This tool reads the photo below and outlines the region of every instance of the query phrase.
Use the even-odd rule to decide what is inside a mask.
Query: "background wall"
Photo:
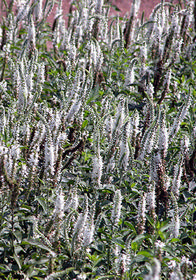
[[[111,9],[111,13],[114,14],[119,14],[122,16],[126,15],[127,14],[129,15],[131,7],[133,0],[110,0],[111,3],[116,6],[122,11],[120,12],[118,12],[113,9]],[[150,14],[156,5],[162,1],[160,0],[141,0],[140,10],[138,14],[139,18],[141,17],[143,10],[144,12],[145,18],[148,18]],[[64,12],[65,16],[69,11],[70,4],[71,0],[63,0],[63,6],[65,13]],[[56,14],[56,9],[54,8],[49,18],[49,21],[54,18],[55,12]],[[167,0],[167,2],[179,3],[179,0]]]
[[[113,3],[112,4],[117,6],[121,11],[120,13],[116,11],[114,9],[110,9],[113,14],[119,14],[123,17],[126,13],[129,14],[133,0],[111,0],[109,1]],[[143,10],[146,18],[147,17],[148,18],[151,12],[155,6],[156,5],[162,1],[160,0],[141,0],[140,10],[139,15],[139,17],[141,17]],[[66,15],[69,11],[70,4],[71,0],[63,0],[64,15],[66,18]],[[1,23],[1,18],[3,14],[2,8],[3,0],[0,0],[0,21]],[[54,8],[51,13],[50,18],[49,16],[49,21],[54,18],[55,12],[56,14],[56,9]],[[167,0],[167,2],[172,2],[177,3],[180,1],[178,0]],[[9,0],[6,1],[9,2]]]
[[[122,16],[126,15],[125,14],[130,12],[131,7],[133,0],[111,0],[112,4],[117,6],[121,11],[120,13],[112,9],[112,13],[117,14],[119,13]],[[145,15],[145,17],[149,17],[149,16],[151,12],[155,6],[156,5],[162,1],[160,0],[141,0],[141,2],[139,16],[141,16],[143,11],[144,11]],[[63,0],[63,6],[65,10],[65,13],[68,13],[69,7],[71,1],[69,0]],[[55,13],[55,10],[53,10],[53,13]],[[176,2],[178,1],[173,1]]]

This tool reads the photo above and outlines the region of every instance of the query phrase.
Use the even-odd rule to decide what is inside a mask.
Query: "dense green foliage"
[[[54,1],[28,1],[9,2],[1,1],[6,16],[1,20],[0,43],[0,279],[36,279],[144,279],[148,280],[169,279],[196,279],[196,143],[196,106],[196,1],[186,1],[175,5],[163,1],[157,5],[148,20],[136,19],[140,1],[133,1],[129,18],[109,17],[110,4],[106,1],[96,0],[72,1],[68,23],[63,20],[61,1],[57,1],[57,10],[52,29],[46,20],[54,5]]]

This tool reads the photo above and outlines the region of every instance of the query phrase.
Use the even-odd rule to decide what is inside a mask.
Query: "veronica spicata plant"
[[[68,15],[63,12],[63,1],[28,0],[24,1],[2,1],[1,6],[3,14],[0,24],[0,227],[0,278],[5,280],[12,279],[157,279],[194,279],[196,247],[195,234],[196,209],[195,204],[196,182],[196,134],[195,99],[196,47],[195,43],[196,29],[196,1],[161,1],[153,10],[149,18],[137,18],[141,1],[133,1],[127,18],[110,14],[111,7],[118,9],[108,1],[99,0],[71,1]],[[51,26],[47,20],[53,10],[54,14]]]

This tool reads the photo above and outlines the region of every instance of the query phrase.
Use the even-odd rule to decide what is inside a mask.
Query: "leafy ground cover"
[[[196,1],[180,1],[176,4],[162,1],[154,9],[148,21],[136,19],[140,1],[134,1],[129,18],[109,17],[110,5],[107,1],[95,0],[72,1],[67,26],[62,16],[62,2],[57,0],[58,6],[51,31],[47,18],[54,6],[54,1],[17,1],[17,10],[12,10],[14,1],[2,3],[6,13],[1,23],[0,42],[0,218],[0,278],[5,280],[20,279],[45,280],[54,279],[141,279],[149,280],[168,279],[196,279],[196,180],[196,145],[195,108],[196,88]],[[48,49],[48,42],[52,42],[53,47]]]

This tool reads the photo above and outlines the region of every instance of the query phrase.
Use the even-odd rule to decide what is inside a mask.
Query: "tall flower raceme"
[[[183,276],[181,272],[180,273],[180,269],[175,269],[175,270],[171,272],[169,280],[182,280],[183,278]]]
[[[169,138],[171,144],[172,139],[173,140],[177,133],[180,127],[181,122],[182,122],[186,115],[191,104],[191,97],[190,93],[187,95],[186,96],[185,103],[180,107],[178,112],[175,118],[172,126],[169,133]]]
[[[185,159],[187,157],[189,152],[190,140],[188,136],[186,135],[184,135],[182,140],[181,141],[181,151]]]
[[[62,38],[61,44],[59,49],[60,51],[64,51],[69,48],[69,41],[70,43],[69,33],[67,29],[65,29],[64,32],[61,33],[63,33]]]
[[[110,142],[112,139],[112,133],[113,123],[114,121],[112,116],[110,114],[105,120],[105,128],[106,136]]]
[[[109,175],[107,180],[109,184],[110,183],[111,183],[113,178],[113,174],[112,176],[114,170],[116,166],[116,157],[117,157],[116,153],[113,155],[112,155],[108,162],[106,170],[107,174]]]
[[[35,98],[35,93],[34,93],[37,89],[37,95],[39,95],[41,91],[41,86],[43,85],[44,81],[44,66],[42,63],[38,63],[37,60],[37,56],[38,54],[36,50],[35,53],[30,59],[25,55],[23,55],[21,60],[19,61],[21,62],[15,62],[10,58],[9,57],[8,63],[9,69],[10,69],[13,81],[12,81],[14,89],[14,94],[18,99],[18,107],[22,109],[26,109],[26,107],[32,107],[33,103],[32,103],[34,96]],[[34,80],[35,76],[37,70],[38,74],[37,82],[36,84]]]
[[[95,9],[93,7],[93,4],[89,3],[88,5],[87,3],[87,7],[83,8],[83,16],[82,27],[81,27],[83,31],[83,34],[85,34],[86,38],[89,39],[91,38],[92,30],[94,21],[94,17],[93,17]],[[88,7],[90,6],[93,8],[91,9],[89,11]]]
[[[39,146],[35,145],[37,146],[33,148],[33,149],[29,155],[29,156],[28,160],[27,165],[29,169],[28,174],[28,181],[31,183],[33,183],[33,180],[36,174],[37,168],[38,168],[39,158]]]
[[[188,269],[191,267],[193,267],[193,262],[189,260],[190,259],[184,256],[182,256],[181,263],[180,262],[181,269],[184,279],[187,279],[188,275],[189,277]]]
[[[168,140],[168,131],[166,125],[166,117],[165,110],[161,110],[160,115],[159,123],[160,123],[159,131],[158,148],[162,156],[162,158],[165,158],[167,154],[169,138]]]
[[[52,280],[57,279],[61,277],[66,277],[66,272],[65,271],[62,271],[58,272],[54,272],[50,273],[47,277],[44,278],[44,280]],[[77,280],[78,279],[84,280],[83,279],[85,280],[87,278],[78,278],[77,276]],[[29,278],[25,278],[25,280],[29,280]]]
[[[0,82],[0,99],[5,92],[6,92],[7,88],[7,82],[4,80]]]
[[[20,157],[21,152],[19,144],[16,142],[14,142],[9,148],[7,151],[7,152],[4,157],[4,166],[6,174],[7,177],[11,180],[16,180],[17,178],[16,174],[17,172],[17,164],[16,166],[17,161]]]
[[[25,75],[24,71],[25,71],[23,62],[22,61],[19,65],[19,76],[20,78],[19,83],[18,100],[18,108],[23,110],[25,109],[27,105],[28,93],[27,85],[25,77]]]
[[[165,216],[167,215],[168,205],[168,183],[169,183],[168,179],[166,175],[165,167],[161,156],[160,151],[155,149],[152,153],[151,155],[150,172],[150,178],[155,182],[156,186],[156,204],[157,206],[156,211],[159,216],[164,214]]]
[[[38,63],[37,67],[38,73],[38,83],[42,85],[43,85],[43,84],[45,80],[45,75],[44,77],[45,71],[45,67],[43,63]]]
[[[21,126],[19,132],[19,134],[21,134],[22,141],[20,142],[25,146],[27,146],[29,142],[30,138],[30,126],[28,120],[27,121],[27,122],[22,125]]]
[[[5,110],[4,106],[0,106],[0,133],[3,134],[4,134],[7,121],[6,114],[5,115]],[[1,139],[0,141],[1,143]]]
[[[36,126],[35,127],[35,131],[33,133],[31,142],[29,148],[30,153],[29,154],[34,151],[34,148],[39,147],[43,140],[45,136],[46,130],[46,128],[44,124],[42,123],[44,122],[38,121]]]
[[[174,238],[178,238],[179,237],[180,223],[179,213],[177,200],[173,193],[171,191],[171,195],[173,204],[173,212],[172,216],[173,214],[172,221],[172,229],[171,234],[172,234]]]
[[[74,67],[76,64],[76,58],[77,52],[74,42],[70,42],[69,48],[69,52],[68,59],[69,57],[68,64],[68,70],[70,70],[74,69]]]
[[[75,43],[77,47],[81,45],[82,41],[82,34],[83,36],[82,26],[77,26],[75,32]]]
[[[169,91],[169,89],[171,78],[171,70],[169,70],[166,75],[163,82],[163,90],[160,98],[158,102],[158,104],[161,104],[164,99],[167,95]]]
[[[169,17],[168,8],[167,6],[162,5],[156,15],[157,17],[157,24],[160,31],[160,34],[162,37],[163,33],[164,31],[165,33],[165,35],[168,31],[168,22],[167,18]]]
[[[140,58],[141,64],[140,73],[139,73],[142,78],[143,76],[144,75],[146,71],[146,67],[147,53],[147,45],[145,44],[141,47],[140,52]],[[149,86],[152,84],[147,85]]]
[[[129,46],[130,42],[132,39],[134,35],[135,29],[135,23],[137,15],[138,12],[140,7],[140,3],[141,1],[134,0],[132,4],[131,9],[129,20],[128,20],[124,31],[125,47],[126,49]]]
[[[95,185],[96,186],[99,188],[101,187],[101,179],[102,175],[103,163],[102,156],[100,155],[100,151],[99,148],[97,153],[93,158],[93,163],[92,178]]]
[[[40,68],[42,64],[37,63],[37,51],[35,51],[34,55],[29,59],[28,59],[25,57],[23,57],[23,61],[24,67],[23,65],[24,75],[28,91],[29,92],[27,101],[28,105],[29,105],[32,100],[33,96],[33,90],[35,89],[33,77],[34,79],[35,75],[35,74],[38,69],[38,78],[40,75]],[[42,83],[43,83],[43,81],[39,82]],[[14,71],[14,70],[15,69],[11,70]],[[39,81],[39,78],[38,79]]]
[[[140,234],[144,233],[145,229],[146,217],[146,193],[143,193],[140,201],[139,201],[137,217],[137,229],[139,234]]]
[[[123,53],[124,49],[123,48],[124,44],[124,40],[122,26],[123,25],[119,24],[119,17],[117,17],[116,24],[114,27],[112,22],[111,24],[108,31],[109,33],[109,37],[107,41],[106,42],[108,46],[109,48],[110,46],[111,53],[115,52],[117,46]],[[106,29],[107,31],[107,28],[108,27],[104,26]]]
[[[103,0],[96,0],[95,11],[95,13],[100,14],[102,13]]]
[[[74,230],[73,235],[77,234],[77,235],[82,232],[86,223],[89,212],[89,206],[88,199],[87,195],[85,195],[84,200],[83,212],[79,215],[76,223],[74,227]]]
[[[125,119],[125,100],[121,98],[118,105],[116,112],[115,119],[113,126],[113,135],[116,134],[118,135],[121,128]]]
[[[10,50],[11,45],[15,43],[15,32],[16,28],[13,16],[14,15],[8,14],[7,21],[8,27],[8,31],[7,29],[6,35],[3,39],[4,43],[4,45],[2,45],[2,49],[5,51],[5,55],[8,55],[10,53],[11,49]]]
[[[92,214],[91,212],[91,215],[89,219],[87,219],[87,220],[84,231],[83,236],[83,245],[85,248],[91,245],[92,241],[93,243],[94,235],[95,228],[94,221],[94,210]]]
[[[191,21],[193,17],[192,16],[192,11],[190,15],[190,11],[186,10],[183,14],[183,15],[180,28],[180,34],[183,40],[182,46],[182,50],[185,50],[185,46],[188,38],[187,37],[187,32],[190,25]]]
[[[129,268],[129,255],[128,257],[126,253],[121,253],[120,258],[120,271],[121,275],[126,274],[124,273],[128,272]]]
[[[80,248],[80,245],[83,241],[85,231],[86,227],[86,225],[89,213],[89,206],[88,199],[87,195],[85,195],[84,200],[83,212],[79,214],[79,215],[75,224],[73,232],[72,241],[72,246],[71,250],[73,255],[75,251]],[[91,233],[88,232],[90,239],[86,240],[87,242],[92,241],[92,237]],[[93,227],[93,223],[92,221],[92,225]],[[89,242],[88,246],[90,244]],[[88,229],[88,224],[87,227]]]
[[[120,265],[120,246],[117,244],[116,243],[113,249],[114,259],[114,263],[113,265],[116,273],[119,273]]]
[[[77,276],[76,280],[86,280],[87,278],[86,273],[83,272]]]
[[[168,31],[168,35],[166,37],[163,49],[162,58],[163,61],[165,62],[169,59],[170,55],[173,42],[175,38],[175,32],[177,27],[176,22],[177,21],[173,21]]]
[[[178,200],[179,194],[181,183],[182,171],[182,167],[183,159],[181,155],[179,155],[179,158],[177,163],[174,168],[174,176],[172,184],[171,190],[176,199]]]
[[[23,0],[21,2],[20,0],[17,6],[18,10],[17,8],[16,23],[23,21],[22,20],[26,19],[27,16],[30,9],[30,0],[25,1]]]
[[[69,213],[74,210],[77,210],[79,204],[77,191],[75,188],[71,193],[71,198],[70,195],[65,203],[65,211]]]
[[[92,48],[91,53],[93,54],[91,54],[93,61],[95,72],[96,72],[100,71],[103,61],[103,56],[102,51],[98,42],[96,40],[96,44],[91,43]]]
[[[154,105],[153,100],[155,92],[154,87],[152,83],[149,83],[147,86],[147,92],[146,90],[147,96],[147,110],[149,113],[149,119],[150,123],[152,123],[154,119]]]
[[[38,23],[41,19],[43,14],[42,5],[43,7],[43,0],[36,0],[35,2],[35,6],[34,11],[35,19]]]
[[[133,65],[131,68],[132,69],[128,69],[126,74],[125,85],[129,86],[129,85],[134,83],[135,79],[135,69]],[[130,91],[134,89],[132,88],[131,86]]]
[[[53,175],[54,171],[54,165],[55,161],[54,156],[54,147],[53,142],[50,135],[47,133],[45,145],[45,173],[47,174],[49,174]]]
[[[62,127],[62,123],[60,123],[61,119],[60,121],[59,119],[59,123],[55,131],[52,131],[53,135],[53,138],[55,142],[55,148],[56,158],[58,157],[57,154],[59,152],[63,152],[63,146],[67,138],[67,133],[65,131],[61,131]]]
[[[54,145],[52,137],[52,134],[49,126],[47,121],[45,117],[37,111],[37,115],[38,115],[40,119],[43,123],[45,127],[46,132],[45,136],[44,151],[44,165],[45,169],[44,172],[46,176],[52,176],[54,173],[55,155]]]
[[[61,220],[64,216],[64,195],[62,189],[59,189],[56,197],[55,206],[54,213],[53,213],[55,220],[56,218]]]
[[[33,51],[35,49],[36,45],[36,33],[34,24],[32,15],[30,18],[30,21],[28,31],[28,39],[29,49]]]
[[[180,270],[180,264],[177,264],[176,261],[173,260],[169,262],[168,265],[168,266],[170,270],[170,275],[169,273],[170,277],[169,280],[180,280],[184,279],[182,274]]]
[[[78,98],[77,98],[72,105],[66,117],[67,122],[70,123],[73,119],[76,114],[77,114],[80,109],[81,105],[81,100]]]
[[[163,249],[165,245],[165,243],[164,243],[159,240],[158,239],[155,243],[155,252],[158,260],[161,262],[162,260]]]
[[[137,137],[140,131],[139,126],[139,122],[140,120],[138,110],[137,112],[136,108],[131,116],[130,121],[130,134],[129,138],[130,137],[131,144],[134,148],[135,146]]]
[[[82,26],[85,31],[86,31],[87,27],[88,28],[87,24],[88,25],[89,16],[90,16],[88,12],[89,12],[88,8],[86,7],[87,3],[86,2],[84,6],[83,6],[81,18],[83,19],[81,19],[82,23]]]
[[[66,109],[69,110],[71,106],[72,105],[73,105],[76,100],[79,96],[78,96],[80,92],[81,89],[80,84],[80,73],[81,72],[77,71],[75,77],[74,76],[74,81],[70,81],[70,86],[69,84],[66,94],[67,99],[68,97]],[[72,62],[69,63],[72,64]]]
[[[150,23],[148,27],[148,34],[147,32],[148,38],[153,34],[153,33],[156,27],[160,30],[160,34],[161,36],[164,30],[166,34],[168,32],[169,22],[169,8],[172,7],[172,4],[168,2],[164,3],[165,2],[161,2],[156,5],[153,10],[149,17]]]
[[[157,135],[158,124],[159,114],[157,114],[157,116],[146,131],[145,132],[142,138],[141,143],[141,148],[140,153],[138,158],[139,160],[143,160],[146,155],[146,154],[150,154],[153,150],[153,148],[156,148],[157,144],[156,133]]]
[[[149,183],[151,184],[149,185],[147,194],[146,198],[147,210],[149,213],[150,217],[152,217],[155,223],[157,217],[156,212],[156,199],[155,186],[155,182],[151,182],[153,183]]]
[[[34,74],[31,68],[29,72],[29,73],[26,77],[26,78],[27,85],[29,92],[32,92],[33,88],[33,78]],[[32,100],[32,97],[31,98]]]
[[[52,26],[53,34],[53,41],[54,51],[57,52],[58,46],[58,45],[61,41],[64,35],[65,27],[64,29],[65,23],[62,17],[62,1],[60,1],[58,6],[56,10],[56,14],[54,19],[53,28]]]
[[[34,217],[33,222],[33,237],[34,239],[38,239],[42,241],[43,244],[48,246],[49,250],[51,255],[53,256],[56,254],[52,251],[53,247],[52,244],[48,238],[39,230],[39,217]]]
[[[154,89],[153,85],[150,83],[149,85],[148,83],[146,94],[146,104],[143,109],[144,118],[145,122],[142,133],[143,135],[142,139],[141,146],[142,147],[144,148],[143,144],[144,146],[145,141],[151,141],[147,144],[152,146],[154,139],[155,134],[155,130],[154,129],[152,130],[153,127],[156,127],[156,125],[154,121],[155,119],[155,112],[154,105],[153,101]],[[151,131],[151,136],[150,136],[149,132]],[[154,122],[154,126],[153,124]],[[150,137],[148,137],[149,135]]]
[[[132,260],[132,255],[131,253],[132,249],[131,247],[132,239],[131,235],[129,235],[126,240],[125,245],[126,243],[125,249],[125,253],[122,253],[126,256],[125,261],[125,274],[130,268],[130,267]]]
[[[8,65],[11,71],[11,74],[13,86],[14,96],[17,97],[18,97],[19,89],[20,81],[19,64],[12,61],[13,60],[8,58]]]
[[[173,58],[176,62],[180,62],[180,58],[179,54],[181,53],[181,49],[183,45],[183,40],[180,36],[179,39],[177,39],[173,45],[173,48],[172,49],[174,54]],[[191,46],[190,44],[190,48],[187,52],[187,55],[189,55],[191,51]]]
[[[144,277],[145,280],[160,280],[161,278],[160,279],[161,269],[161,265],[158,259],[154,258],[153,261],[154,263],[149,274]]]
[[[128,139],[130,132],[130,121],[126,122],[123,128],[123,132],[122,139],[120,145],[120,156],[119,160],[120,162],[120,166],[124,169],[122,170],[126,170],[129,162],[129,147],[128,143],[129,139]]]
[[[122,197],[121,192],[120,190],[116,190],[114,195],[113,202],[113,207],[111,215],[111,219],[114,226],[117,226],[119,222],[121,214],[122,202]]]
[[[58,111],[59,110],[53,109],[55,110],[51,109],[47,111],[48,126],[50,130],[54,144],[55,150],[56,153],[58,149],[63,143],[63,142],[67,137],[66,133],[63,130],[62,132],[62,127],[63,113]]]
[[[99,31],[100,26],[99,25],[101,18],[102,12],[103,0],[96,0],[95,9],[95,17],[92,29],[92,37],[96,39],[98,39]]]

